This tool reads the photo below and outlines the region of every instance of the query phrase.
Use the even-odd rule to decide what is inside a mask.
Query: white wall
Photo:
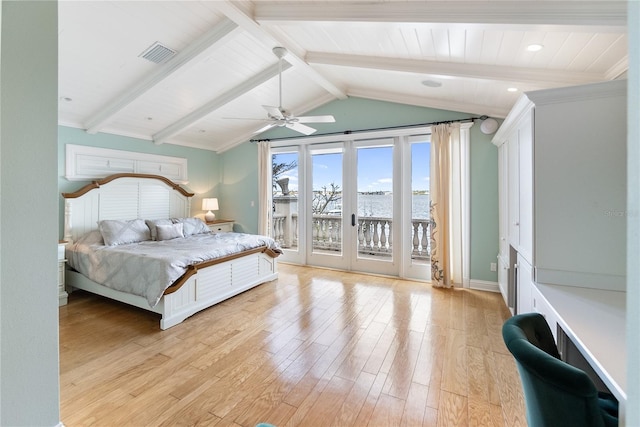
[[[57,154],[57,1],[2,1],[0,92],[1,96],[0,113],[0,359],[0,426],[56,426],[59,422],[59,392],[57,262],[58,219]]]

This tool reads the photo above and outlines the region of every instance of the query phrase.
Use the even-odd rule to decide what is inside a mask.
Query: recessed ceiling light
[[[431,87],[441,87],[442,85],[442,83],[437,81],[431,80],[424,80],[421,82],[424,86]]]
[[[518,89],[514,87],[511,87],[507,89],[507,91],[512,92],[517,92],[518,90]]]
[[[527,46],[527,51],[534,52],[540,51],[543,47],[543,45],[539,44],[532,44]]]

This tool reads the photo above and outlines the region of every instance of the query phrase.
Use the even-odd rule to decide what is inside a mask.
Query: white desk
[[[556,314],[556,319],[558,323],[605,384],[620,402],[620,425],[624,426],[624,416],[626,401],[626,293],[622,292],[563,286],[539,284],[535,285]]]

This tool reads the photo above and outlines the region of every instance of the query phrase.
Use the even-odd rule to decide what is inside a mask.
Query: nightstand
[[[215,220],[207,223],[207,225],[212,232],[232,232],[233,228],[234,220],[218,219],[220,220]]]
[[[65,288],[65,266],[66,262],[65,255],[65,247],[68,242],[60,240],[58,244],[58,281],[57,279],[59,298],[59,306],[66,305],[68,300],[68,294]]]

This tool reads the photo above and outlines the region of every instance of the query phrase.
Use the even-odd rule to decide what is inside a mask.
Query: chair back
[[[560,360],[553,336],[544,317],[537,313],[527,313],[513,316],[504,323],[502,331],[505,344],[515,358],[523,387],[526,406],[527,419],[529,427],[549,427],[554,426],[573,427],[601,427],[605,426],[598,399],[598,390],[585,372]]]

